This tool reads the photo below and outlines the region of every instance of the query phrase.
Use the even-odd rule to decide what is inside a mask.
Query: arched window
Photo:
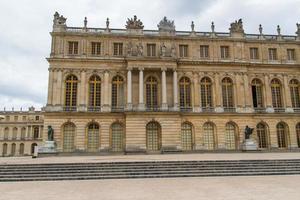
[[[234,107],[233,94],[233,83],[231,79],[227,77],[222,80],[222,92],[223,106],[225,109],[228,108],[232,108]]]
[[[181,129],[181,138],[182,146],[182,150],[192,150],[193,148],[193,134],[192,125],[190,123],[186,122],[182,124]]]
[[[113,76],[112,83],[112,109],[122,109],[124,106],[124,81],[122,77],[118,75],[114,77]]]
[[[288,146],[288,129],[286,124],[282,123],[278,123],[276,127],[277,128],[277,132],[278,146],[280,148],[287,148]]]
[[[6,141],[9,137],[9,129],[7,126],[4,130],[4,138]]]
[[[2,154],[3,156],[7,155],[7,145],[8,147],[7,143],[4,143],[3,146],[2,150]]]
[[[282,100],[281,84],[279,80],[277,79],[273,79],[271,82],[272,101],[272,104],[274,108],[281,108],[283,107]]]
[[[257,132],[258,146],[260,149],[264,149],[268,147],[268,139],[267,128],[265,124],[261,123],[260,123],[256,125]]]
[[[152,76],[149,76],[146,80],[146,107],[149,109],[153,109],[157,108],[158,104],[158,82],[156,78]]]
[[[300,124],[299,122],[296,126],[296,130],[297,138],[298,146],[300,149]]]
[[[204,124],[203,129],[204,130],[203,139],[204,145],[207,150],[213,150],[215,148],[215,144],[214,129],[214,125],[211,123],[208,122]]]
[[[15,140],[17,139],[17,134],[18,130],[15,126],[13,129],[12,139]]]
[[[74,151],[75,134],[75,125],[72,123],[66,123],[63,127],[63,151],[66,152],[70,152]]]
[[[125,139],[123,127],[120,123],[113,123],[111,127],[111,150],[115,152],[119,152],[124,150],[125,147],[124,142]]]
[[[11,148],[11,154],[13,157],[16,153],[16,144],[14,143],[12,143]]]
[[[204,108],[209,108],[213,107],[212,100],[212,84],[211,80],[207,77],[203,77],[205,78],[202,78],[200,83],[201,95],[201,107]]]
[[[180,100],[180,108],[183,110],[191,109],[191,84],[190,79],[186,77],[182,77],[179,82]]]
[[[33,129],[33,139],[38,139],[39,137],[39,127],[35,126]]]
[[[256,108],[261,108],[263,107],[263,103],[262,88],[262,82],[258,79],[254,79],[251,84],[252,85],[251,90],[252,88],[252,95],[253,107]]]
[[[146,127],[146,131],[147,145],[147,150],[152,151],[156,151],[160,150],[161,146],[161,130],[160,125],[156,122],[149,122]]]
[[[98,151],[99,147],[99,125],[95,123],[92,123],[88,125],[87,132],[87,151],[91,152],[95,152]]]
[[[24,143],[22,143],[20,144],[19,153],[20,155],[24,155]]]
[[[32,143],[31,146],[31,154],[34,154],[35,150],[35,147],[38,145],[36,143]]]
[[[237,146],[237,128],[235,124],[231,123],[227,123],[226,125],[225,140],[225,145],[226,149],[231,150],[235,150]]]
[[[293,108],[300,108],[300,94],[299,96],[300,90],[300,85],[298,81],[294,79],[290,81],[289,88],[290,86],[291,99]]]
[[[25,139],[26,135],[26,128],[24,126],[21,130],[21,139]]]
[[[95,75],[94,75],[90,77],[89,82],[89,110],[96,111],[100,111],[101,103],[101,80],[99,76]],[[106,93],[105,95],[107,95]]]
[[[65,106],[66,111],[72,111],[76,110],[77,102],[77,94],[78,80],[76,76],[74,75],[71,75],[67,76],[65,84]]]

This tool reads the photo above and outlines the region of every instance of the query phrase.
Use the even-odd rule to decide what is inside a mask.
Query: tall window
[[[157,108],[158,104],[158,97],[157,93],[158,89],[158,83],[156,78],[152,76],[151,76],[147,78],[146,83],[146,104],[147,108],[152,109],[153,109]]]
[[[19,153],[20,155],[24,155],[24,143],[21,143],[19,147]]]
[[[237,130],[236,126],[232,123],[228,123],[226,124],[225,141],[225,145],[226,149],[231,150],[235,150],[237,145],[236,143],[237,139]]]
[[[267,129],[266,125],[262,124],[264,123],[261,123],[257,124],[256,128],[257,132],[258,146],[258,147],[262,149],[267,148],[268,142],[267,143],[268,139],[267,134]]]
[[[179,53],[180,57],[188,57],[188,45],[179,45]]]
[[[277,133],[278,147],[281,148],[287,148],[288,146],[288,130],[287,125],[286,125],[283,123],[278,123],[276,127],[277,129]]]
[[[9,137],[9,129],[7,126],[4,130],[4,140],[7,140]]]
[[[191,84],[190,79],[186,77],[182,77],[179,82],[180,98],[180,108],[183,109],[190,109],[191,107]]]
[[[252,82],[252,88],[251,86],[252,90],[252,99],[254,108],[262,108],[263,106],[262,88],[262,82],[258,79],[254,79]]]
[[[270,48],[268,49],[269,55],[269,60],[277,60],[277,49],[275,48]]]
[[[205,78],[202,78],[200,83],[201,95],[201,104],[202,108],[208,108],[213,107],[212,100],[212,84],[211,80],[207,77],[203,77]]]
[[[222,80],[222,91],[223,107],[226,108],[230,108],[234,107],[233,98],[233,83],[231,79],[227,77]]]
[[[18,129],[16,127],[14,128],[13,129],[12,139],[15,140],[17,139],[17,135]]]
[[[33,134],[34,132],[33,136],[33,139],[38,139],[39,137],[39,127],[35,126],[33,129]]]
[[[192,125],[187,122],[186,122],[182,124],[181,129],[181,138],[182,146],[182,150],[192,150],[193,148],[193,138],[192,129]]]
[[[77,87],[78,81],[77,77],[73,75],[69,75],[66,79],[65,86],[65,105],[68,111],[70,110],[74,110],[74,106],[76,110],[77,102]]]
[[[209,58],[209,46],[207,45],[200,45],[200,58]]]
[[[207,150],[213,150],[215,148],[215,144],[214,129],[214,124],[208,122],[204,124],[203,129],[204,130],[203,135],[203,139],[204,145]]]
[[[122,56],[123,54],[123,43],[114,43],[113,47],[114,45],[114,52],[113,50],[114,54],[112,55],[118,56]]]
[[[92,42],[91,45],[92,46],[91,53],[93,55],[100,55],[101,53],[101,43],[99,42]]]
[[[7,150],[8,146],[6,142],[5,144],[4,142],[2,150],[2,154],[3,156],[7,155]]]
[[[63,151],[66,152],[70,152],[74,151],[75,147],[74,142],[75,144],[75,125],[72,123],[68,123],[63,126]]]
[[[15,155],[16,153],[16,144],[14,143],[12,143],[11,148],[11,155]]]
[[[272,104],[274,108],[279,108],[283,107],[282,103],[282,99],[281,84],[279,80],[277,79],[273,79],[271,82],[272,101]]]
[[[295,49],[287,49],[287,60],[292,61],[296,60],[295,53]]]
[[[112,108],[116,109],[119,108],[123,108],[124,106],[124,81],[122,77],[118,75],[114,77],[113,76],[112,83]]]
[[[74,41],[70,41],[69,43],[68,41],[68,52],[70,55],[74,55],[78,54],[78,42]]]
[[[26,128],[24,126],[21,130],[21,140],[24,139],[25,139],[26,135]]]
[[[221,58],[224,59],[228,59],[229,57],[229,46],[221,46],[220,48]]]
[[[98,151],[99,145],[99,125],[95,123],[92,123],[88,125],[87,134],[87,151],[90,152],[94,152]]]
[[[146,129],[147,150],[152,151],[156,151],[160,150],[161,146],[161,130],[160,125],[156,122],[151,122],[147,124]]]
[[[250,48],[250,59],[255,60],[259,59],[258,48],[254,47],[252,48]]]
[[[156,44],[147,44],[147,56],[154,57],[156,56]]]
[[[99,76],[95,75],[94,75],[90,77],[89,82],[89,109],[91,110],[98,111],[100,110],[101,102],[101,80]]]
[[[300,108],[300,85],[298,81],[294,79],[292,80],[291,80],[289,84],[291,96],[291,99],[293,108]]]
[[[123,127],[120,123],[114,123],[111,127],[111,150],[115,152],[119,152],[124,150],[124,141],[125,139]]]
[[[299,122],[296,126],[296,130],[297,138],[298,147],[300,148],[300,124]]]

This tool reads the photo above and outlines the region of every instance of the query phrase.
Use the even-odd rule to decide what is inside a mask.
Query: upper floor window
[[[152,57],[156,56],[156,44],[147,44],[147,56],[151,56]]]
[[[146,104],[148,109],[153,109],[157,108],[158,104],[158,82],[156,78],[152,76],[151,76],[147,78],[146,83]]]
[[[221,53],[220,51],[221,55],[221,58],[224,59],[228,59],[229,57],[229,46],[221,46],[220,49]]]
[[[186,77],[182,77],[179,82],[180,99],[180,108],[183,109],[190,109],[191,105],[191,84],[190,79]]]
[[[179,53],[180,57],[188,57],[188,45],[179,45]]]
[[[261,108],[263,107],[263,103],[262,88],[262,82],[258,79],[254,79],[251,84],[252,94],[252,99],[254,108]]]
[[[114,43],[114,51],[113,55],[118,56],[122,56],[123,54],[123,43]]]
[[[65,106],[68,107],[73,107],[77,105],[77,88],[78,80],[76,76],[74,75],[70,75],[66,78],[65,87]]]
[[[250,59],[254,60],[259,59],[258,48],[254,47],[252,48],[250,48]]]
[[[277,60],[277,49],[275,48],[269,48],[268,53],[269,51],[269,60]]]
[[[230,108],[234,107],[233,92],[233,83],[231,79],[227,77],[222,80],[222,91],[223,107],[226,108]]]
[[[280,81],[277,79],[273,79],[271,82],[272,101],[272,104],[274,108],[279,108],[283,107],[282,100],[282,95],[281,86],[282,88]]]
[[[99,76],[95,75],[93,75],[89,80],[89,106],[95,109],[95,107],[100,107],[101,105],[101,80]]]
[[[207,45],[200,45],[200,58],[208,58],[209,56],[209,46]]]
[[[300,86],[299,82],[295,79],[291,80],[289,84],[291,96],[292,104],[293,108],[300,108]]]
[[[287,60],[292,61],[294,61],[296,59],[295,56],[295,49],[287,49]]]
[[[118,75],[112,79],[112,108],[116,109],[117,108],[123,108],[124,106],[124,81],[122,77]]]
[[[68,52],[70,55],[74,55],[78,54],[78,42],[76,41],[70,41],[68,42],[68,46],[69,50],[68,48]]]
[[[35,120],[38,121],[40,120],[40,117],[39,116],[35,116]]]
[[[26,116],[22,116],[22,121],[26,121]]]
[[[202,78],[200,83],[201,97],[201,106],[204,108],[209,108],[213,106],[212,103],[212,84],[211,80],[207,77],[203,77],[205,78]]]
[[[14,116],[14,121],[18,121],[18,116]]]
[[[5,120],[8,121],[10,120],[10,116],[5,116]]]
[[[99,42],[92,42],[91,45],[92,46],[91,53],[93,55],[100,55],[101,53],[101,43]]]

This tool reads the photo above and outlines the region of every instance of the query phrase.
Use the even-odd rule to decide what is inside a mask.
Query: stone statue
[[[300,24],[298,23],[296,23],[297,28],[297,32],[296,33],[299,38],[300,36]]]
[[[230,24],[230,29],[229,27],[230,32],[240,33],[244,33],[243,25],[242,20],[243,19],[239,19],[239,20],[234,22]]]
[[[144,27],[142,22],[138,19],[137,20],[137,16],[135,14],[133,19],[131,18],[130,20],[128,17],[126,24],[126,29],[143,29]]]
[[[162,43],[161,48],[161,56],[164,57],[166,56],[166,47],[164,43]]]
[[[143,56],[143,47],[142,43],[139,43],[139,45],[137,45],[137,55],[139,56]]]
[[[174,21],[168,20],[166,16],[160,21],[161,22],[157,25],[159,29],[159,31],[168,32],[175,32],[175,28]]]
[[[249,126],[247,125],[246,124],[245,131],[245,138],[246,140],[251,138],[250,137],[250,136],[253,132],[254,128],[247,127]]]
[[[109,18],[107,18],[106,23],[106,27],[107,31],[109,28],[109,23],[110,25]]]
[[[277,31],[279,37],[281,34],[281,29],[279,25],[277,25]]]
[[[48,141],[53,141],[54,139],[54,131],[52,127],[50,126],[48,126]]]
[[[215,27],[214,22],[211,22],[211,30],[213,34],[215,31]]]
[[[132,56],[133,50],[133,46],[131,42],[130,41],[127,45],[127,56]]]
[[[84,28],[87,28],[87,24],[88,20],[87,22],[87,17],[85,17],[84,20]]]
[[[262,35],[263,29],[261,24],[259,24],[259,31],[260,35]]]
[[[66,25],[66,22],[67,18],[64,18],[63,15],[59,15],[59,13],[57,12],[55,12],[54,17],[53,24],[56,25]]]
[[[195,28],[194,22],[193,20],[191,23],[191,31],[194,32],[194,26]]]

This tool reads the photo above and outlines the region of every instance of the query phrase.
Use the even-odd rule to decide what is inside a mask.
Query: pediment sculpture
[[[134,15],[134,17],[130,19],[128,17],[126,24],[126,29],[142,29],[144,28],[143,24],[140,20],[139,18],[138,20],[136,15]]]
[[[167,19],[166,15],[159,23],[157,26],[158,26],[160,32],[161,31],[168,31],[172,32],[175,31],[175,27],[173,19],[172,21]]]
[[[230,29],[229,27],[230,32],[240,33],[244,33],[243,24],[242,19],[239,19],[237,22],[237,20],[234,22],[230,24]]]
[[[57,12],[55,12],[54,17],[53,24],[56,25],[66,25],[66,21],[68,19],[62,16],[64,15],[61,15]]]

